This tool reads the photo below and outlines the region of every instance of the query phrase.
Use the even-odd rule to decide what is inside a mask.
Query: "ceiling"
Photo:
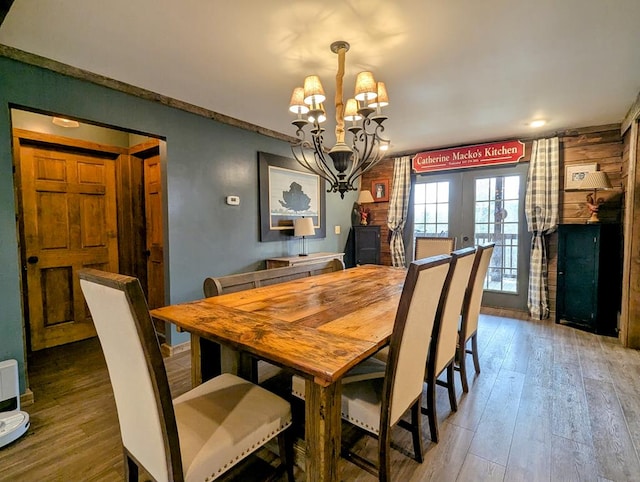
[[[560,130],[622,122],[640,91],[640,0],[483,0],[396,0],[234,0],[152,0],[66,1],[15,0],[0,29],[0,43],[136,86],[284,134],[294,135],[288,104],[291,92],[310,73],[321,76],[329,104],[334,95],[337,58],[328,47],[335,39],[350,42],[344,86],[345,98],[352,96],[356,73],[368,69],[387,86],[391,103],[385,111],[389,118],[385,125],[393,153],[415,152],[431,148],[521,137],[536,137]],[[527,123],[542,117],[549,123],[535,132]],[[327,116],[331,119],[336,111],[329,105]],[[326,124],[330,134],[334,125]]]

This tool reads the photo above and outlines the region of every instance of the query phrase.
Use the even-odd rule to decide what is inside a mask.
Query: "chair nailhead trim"
[[[257,448],[263,445],[274,436],[281,432],[293,424],[290,420],[289,422],[282,425],[278,428],[273,430],[270,434],[266,435],[262,440],[253,444],[250,448],[243,451],[241,455],[236,456],[236,458],[228,462],[222,467],[205,479],[205,482],[210,482],[216,478],[222,473],[235,464],[240,458],[244,458],[244,456],[253,452]]]
[[[341,412],[342,417],[347,420],[355,424],[356,425],[366,429],[372,432],[373,433],[378,434],[379,432],[379,427],[370,426],[370,425],[363,422],[343,412]]]
[[[379,427],[374,427],[359,420],[354,418],[343,412],[341,412],[342,417],[347,420],[375,434],[379,434]],[[304,400],[305,396],[296,390],[292,390],[292,393],[297,396],[298,396]]]

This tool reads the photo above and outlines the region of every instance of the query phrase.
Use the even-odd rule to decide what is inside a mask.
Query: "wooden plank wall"
[[[619,125],[612,125],[564,132],[560,137],[561,151],[560,194],[559,198],[560,206],[560,224],[584,224],[589,217],[589,211],[586,204],[587,191],[564,191],[565,166],[574,165],[597,163],[599,170],[606,172],[614,189],[607,191],[598,191],[597,196],[603,198],[606,202],[600,207],[599,217],[602,222],[621,223],[626,181],[622,158],[623,146]],[[548,237],[549,281],[549,293],[551,313],[551,319],[555,320],[555,310],[557,286],[557,259],[558,237],[556,232]]]
[[[560,223],[572,224],[585,223],[589,216],[585,191],[564,191],[564,180],[565,166],[582,164],[597,163],[599,169],[606,172],[614,188],[610,191],[599,191],[597,195],[605,200],[599,211],[600,221],[621,223],[623,218],[624,193],[628,169],[623,163],[623,142],[620,133],[620,125],[609,125],[564,131],[559,133],[561,154],[560,183]],[[391,265],[388,241],[388,231],[386,224],[388,202],[369,205],[373,216],[372,224],[381,225],[381,263]],[[549,274],[549,286],[551,318],[555,320],[555,308],[557,285],[556,279],[557,261],[557,233],[548,236]],[[393,159],[385,159],[369,172],[364,175],[362,182],[366,189],[371,189],[371,181],[379,179],[389,179],[390,191],[393,177]],[[532,140],[525,140],[525,161],[529,161]]]
[[[383,265],[392,265],[389,244],[389,230],[387,226],[387,218],[389,202],[377,202],[366,205],[370,209],[371,215],[370,224],[380,226],[381,239],[380,262]],[[394,166],[394,158],[383,159],[383,160],[370,171],[364,174],[361,181],[362,189],[372,190],[372,181],[384,179],[389,180],[389,200],[391,197]]]
[[[639,120],[635,119],[631,128],[627,129],[624,137],[623,168],[625,173],[632,173],[633,178],[628,180],[634,185],[630,187],[630,193],[633,197],[627,205],[632,209],[631,216],[627,217],[630,221],[629,231],[624,234],[629,245],[627,250],[628,256],[627,260],[629,272],[627,283],[627,292],[626,317],[628,321],[625,331],[620,334],[623,345],[633,348],[640,348],[640,164],[640,139],[637,134],[640,129],[638,125]],[[632,159],[631,154],[635,149],[635,155]],[[634,165],[629,164],[633,161]]]

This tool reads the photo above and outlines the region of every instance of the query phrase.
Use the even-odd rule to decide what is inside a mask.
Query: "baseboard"
[[[169,345],[165,343],[161,343],[161,352],[164,357],[172,356],[186,351],[190,351],[191,343],[192,342],[188,341],[177,345]]]
[[[28,388],[27,388],[25,392],[25,393],[20,395],[20,406],[23,407],[29,406],[33,404],[34,402],[34,395],[32,391]]]
[[[515,310],[515,309],[492,307],[486,306],[482,306],[480,312],[484,314],[501,317],[523,320],[527,320],[532,319],[527,311]]]

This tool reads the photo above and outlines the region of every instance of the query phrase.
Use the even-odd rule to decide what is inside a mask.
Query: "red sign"
[[[419,173],[447,170],[468,168],[511,163],[517,162],[524,157],[524,144],[520,141],[508,141],[455,148],[422,152],[415,155],[412,164],[414,172]]]

